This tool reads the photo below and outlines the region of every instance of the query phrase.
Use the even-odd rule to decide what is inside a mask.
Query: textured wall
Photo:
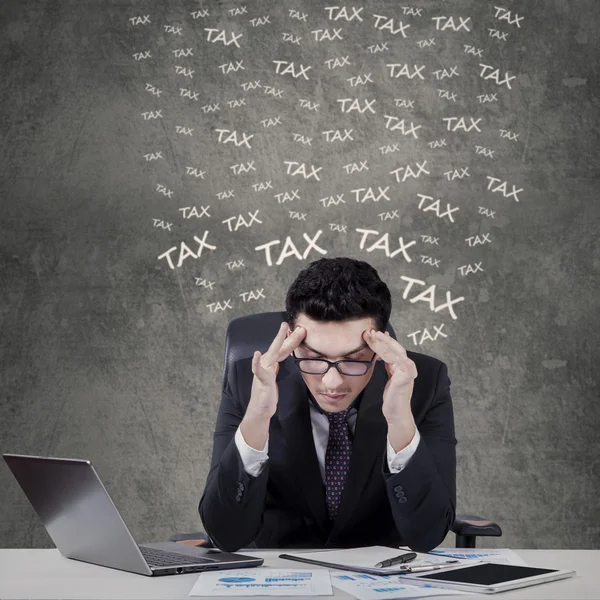
[[[282,307],[285,291],[301,266],[322,256],[350,255],[373,263],[394,293],[393,323],[404,346],[442,358],[449,365],[457,421],[459,511],[484,514],[500,522],[506,535],[489,546],[584,548],[600,547],[600,460],[598,382],[599,185],[597,4],[594,0],[528,2],[467,0],[357,3],[333,10],[319,2],[102,2],[11,0],[0,5],[0,201],[0,451],[91,458],[138,541],[152,541],[201,527],[196,510],[209,464],[212,428],[218,406],[224,330],[230,317]],[[3,463],[0,468],[0,546],[46,546],[51,542]]]

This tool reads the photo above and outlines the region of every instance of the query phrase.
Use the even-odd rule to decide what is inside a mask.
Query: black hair
[[[344,257],[322,258],[313,262],[300,272],[288,290],[286,297],[286,318],[289,325],[293,330],[297,315],[302,312],[314,321],[343,321],[370,317],[374,319],[377,330],[385,331],[391,312],[391,295],[388,287],[380,278],[376,269],[366,262]]]

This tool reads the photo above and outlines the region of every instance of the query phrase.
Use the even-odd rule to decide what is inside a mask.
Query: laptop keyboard
[[[214,562],[214,560],[198,557],[191,557],[187,555],[155,549],[154,548],[140,547],[142,554],[150,566],[165,566],[191,564],[208,563]]]

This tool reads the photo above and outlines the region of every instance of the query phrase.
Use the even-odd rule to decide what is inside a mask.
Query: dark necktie
[[[325,460],[325,480],[326,500],[330,519],[335,520],[346,481],[352,453],[352,443],[349,428],[346,420],[350,407],[340,412],[334,413],[326,413],[329,421],[329,434]]]

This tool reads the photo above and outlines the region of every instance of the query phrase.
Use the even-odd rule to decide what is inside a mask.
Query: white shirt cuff
[[[246,473],[256,478],[262,471],[268,459],[268,438],[263,450],[258,450],[248,446],[242,434],[239,425],[235,435],[235,443],[239,453]]]
[[[391,445],[389,441],[389,436],[387,439],[387,454],[388,466],[390,473],[397,473],[403,470],[417,449],[420,439],[420,434],[417,428],[411,442],[403,449],[396,453]]]

